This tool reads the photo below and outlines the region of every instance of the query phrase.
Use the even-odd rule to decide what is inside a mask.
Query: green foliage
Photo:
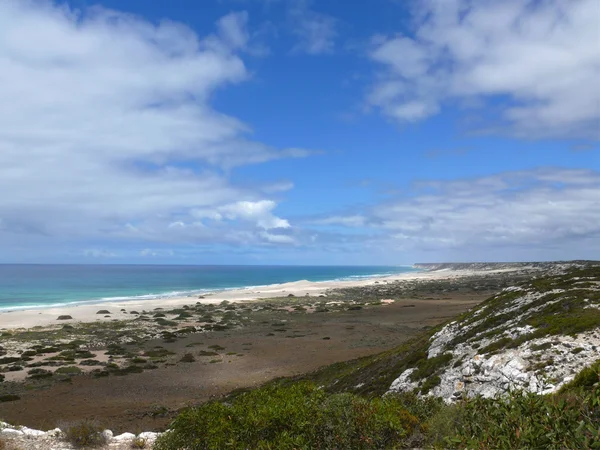
[[[106,440],[102,433],[102,428],[96,422],[88,420],[83,420],[60,426],[64,434],[65,440],[70,443],[76,448],[82,448],[99,447],[106,444]]]
[[[471,398],[455,404],[445,404],[441,399],[418,396],[414,393],[393,394],[369,399],[349,393],[330,394],[310,383],[274,384],[250,391],[241,392],[228,402],[212,402],[182,412],[170,426],[170,431],[160,437],[155,446],[155,450],[240,449],[318,449],[433,448],[451,448],[570,449],[581,448],[600,449],[600,386],[598,382],[600,361],[587,372],[583,372],[571,383],[567,392],[545,396],[515,392],[504,398],[497,399]]]
[[[180,362],[184,362],[189,363],[196,361],[194,357],[191,353],[186,353],[180,360]]]
[[[576,391],[581,389],[590,390],[596,384],[600,383],[600,360],[597,360],[594,364],[581,370],[571,382],[563,387],[561,390],[562,393]]]
[[[560,302],[557,307],[554,305],[544,310],[544,316],[535,316],[528,320],[528,324],[540,330],[535,334],[554,335],[575,335],[579,333],[600,327],[600,311],[596,309],[584,309],[580,307],[576,310],[564,309],[561,308],[568,308],[568,304],[564,302]]]
[[[174,352],[172,352],[162,347],[158,346],[150,350],[145,351],[143,355],[147,357],[154,358],[163,358],[174,354]]]
[[[436,372],[445,367],[452,358],[452,353],[444,353],[446,354],[439,355],[435,357],[429,358],[425,355],[425,357],[420,359],[417,364],[416,369],[412,374],[411,372],[410,379],[413,381],[421,380],[428,377],[432,377]]]
[[[499,350],[510,346],[510,344],[515,340],[509,337],[503,337],[488,345],[480,350],[479,353],[483,354],[492,353]]]
[[[401,448],[405,439],[420,426],[418,419],[400,406],[401,402],[394,396],[370,400],[351,394],[329,394],[310,383],[295,383],[288,386],[275,385],[240,394],[231,404],[213,402],[187,410],[180,414],[170,426],[170,431],[161,436],[154,446],[154,450],[213,449],[229,448],[236,449],[276,449],[349,448],[356,449]]]
[[[59,374],[76,375],[81,374],[82,370],[79,368],[75,366],[64,366],[58,368],[55,373]]]
[[[551,396],[540,396],[535,394],[515,392],[511,396],[500,399],[489,399],[477,398],[466,401],[458,405],[454,415],[453,431],[443,438],[446,447],[456,448],[574,449],[579,448],[600,449],[600,387],[596,386],[585,394],[559,394]]]
[[[435,375],[427,378],[422,385],[420,390],[421,394],[425,395],[426,394],[433,388],[437,386],[441,383],[441,379],[439,376]]]

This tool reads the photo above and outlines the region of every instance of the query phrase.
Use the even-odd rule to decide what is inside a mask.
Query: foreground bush
[[[418,427],[419,420],[402,408],[398,400],[392,397],[369,400],[350,394],[328,394],[309,383],[297,383],[286,387],[272,385],[242,394],[230,404],[214,402],[190,409],[179,415],[171,425],[171,431],[161,436],[155,445],[154,450],[239,449],[351,449],[384,449],[402,448],[405,441]]]
[[[106,437],[102,434],[103,428],[94,421],[88,420],[82,420],[73,423],[63,424],[59,427],[63,430],[65,440],[70,443],[76,448],[88,448],[99,447],[106,444]]]
[[[377,449],[412,448],[523,449],[600,449],[600,360],[580,374],[557,394],[542,396],[529,393],[515,392],[501,399],[472,398],[450,405],[431,397],[420,398],[414,392],[369,399],[348,393],[330,394],[308,382],[299,382],[286,385],[272,385],[241,394],[229,403],[213,402],[182,412],[171,425],[171,431],[159,437],[154,450],[239,449]]]
[[[577,391],[566,392],[555,395],[541,396],[534,394],[515,393],[509,397],[495,400],[479,398],[466,401],[454,407],[454,433],[444,439],[446,446],[454,448],[559,449],[600,449],[600,386],[596,385],[588,391],[581,389]]]

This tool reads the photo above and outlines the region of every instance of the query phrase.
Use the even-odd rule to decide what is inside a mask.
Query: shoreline
[[[249,302],[278,297],[312,297],[325,296],[327,290],[351,287],[367,286],[382,283],[392,283],[396,282],[455,278],[515,271],[509,268],[492,270],[453,270],[445,269],[439,270],[406,272],[393,275],[378,276],[344,281],[339,280],[311,282],[306,280],[237,289],[229,289],[185,296],[108,301],[93,301],[60,306],[36,307],[29,309],[0,310],[0,329],[26,329],[36,327],[46,327],[54,325],[122,320],[133,320],[138,316],[129,314],[132,310],[140,312],[158,308],[175,307],[193,304],[217,304],[224,301],[233,302]],[[111,314],[98,314],[98,310],[109,310]],[[60,316],[71,316],[72,319],[56,320]]]
[[[427,272],[429,270],[416,268],[412,266],[401,266],[412,270],[405,272],[380,274],[360,275],[355,275],[327,280],[314,281],[304,280],[296,280],[265,285],[258,285],[238,286],[218,288],[202,288],[167,292],[155,294],[152,293],[127,296],[103,297],[84,300],[75,300],[62,302],[58,301],[50,304],[36,304],[21,306],[4,306],[0,307],[0,313],[47,309],[54,308],[73,307],[81,305],[99,305],[109,303],[116,303],[145,302],[155,300],[163,300],[189,298],[194,298],[200,296],[214,295],[219,293],[233,291],[243,291],[251,289],[267,288],[271,286],[275,286],[303,281],[310,283],[333,283],[351,281],[360,281],[398,276],[407,273],[407,274]]]

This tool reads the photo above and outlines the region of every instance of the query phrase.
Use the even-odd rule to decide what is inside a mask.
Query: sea
[[[265,266],[253,265],[243,266],[221,265],[74,265],[0,264],[0,310],[11,310],[50,307],[90,302],[137,300],[176,297],[233,289],[246,288],[303,280],[316,281],[351,280],[419,271],[409,266]]]

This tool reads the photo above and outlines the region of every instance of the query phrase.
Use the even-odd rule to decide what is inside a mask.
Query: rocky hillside
[[[414,391],[423,396],[439,396],[450,402],[465,396],[483,395],[490,398],[516,388],[537,393],[550,393],[558,390],[582,369],[600,358],[600,264],[580,263],[552,266],[550,273],[543,275],[504,289],[467,313],[444,325],[434,328],[420,338],[395,349],[378,355],[327,367],[310,375],[309,378],[335,392],[347,391],[372,395],[380,395],[385,393]]]
[[[486,397],[492,397],[515,388],[537,393],[551,393],[573,379],[578,371],[600,358],[600,266],[584,269],[572,269],[561,275],[539,278],[518,286],[507,288],[468,313],[448,324],[431,336],[425,349],[426,357],[413,366],[405,369],[391,385],[390,391],[406,391],[417,389],[423,394],[429,394],[449,400],[480,394]]]

